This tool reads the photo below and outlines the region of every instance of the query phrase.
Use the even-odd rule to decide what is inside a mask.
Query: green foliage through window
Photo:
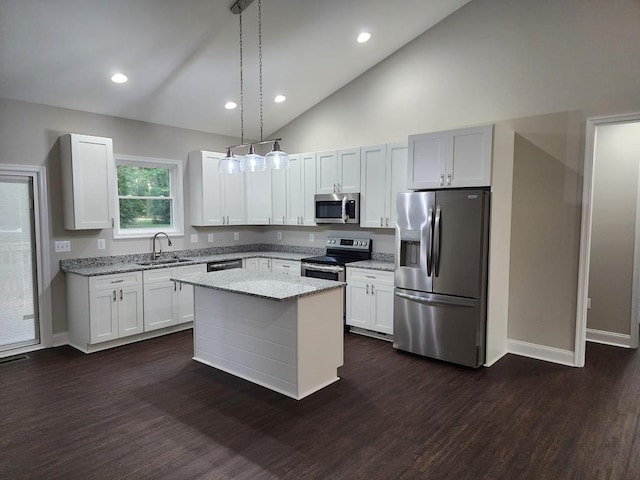
[[[172,208],[170,169],[144,167],[126,164],[118,164],[117,169],[118,192],[120,215],[120,228],[155,228],[171,226],[172,222],[171,214]]]

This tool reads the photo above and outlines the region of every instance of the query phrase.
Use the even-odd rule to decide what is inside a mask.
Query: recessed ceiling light
[[[285,101],[286,100],[286,96],[282,95],[278,95],[274,98],[274,102],[279,103],[281,103]]]
[[[121,73],[116,73],[111,77],[111,81],[115,83],[124,83],[128,81],[128,77],[125,75]]]
[[[371,37],[371,34],[367,32],[363,32],[358,35],[357,40],[358,43],[364,43],[368,41]]]
[[[225,108],[229,110],[235,109],[237,106],[236,102],[230,101],[225,104]]]

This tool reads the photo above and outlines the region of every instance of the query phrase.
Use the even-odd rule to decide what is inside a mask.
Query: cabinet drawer
[[[143,272],[143,279],[145,284],[155,282],[169,281],[172,276],[173,268],[159,268],[161,269],[149,270]]]
[[[394,272],[389,272],[376,270],[355,268],[351,268],[347,267],[347,282],[353,281],[368,282],[372,283],[393,285],[394,281]]]
[[[89,277],[89,290],[93,291],[118,287],[132,286],[139,285],[142,280],[142,272],[138,271],[134,272],[119,274]]]
[[[177,274],[183,275],[187,275],[201,273],[206,273],[206,264],[199,264],[197,265],[191,265],[171,268],[173,276]]]

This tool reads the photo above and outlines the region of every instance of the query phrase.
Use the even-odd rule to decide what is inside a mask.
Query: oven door
[[[326,265],[307,263],[302,263],[301,268],[301,276],[344,282],[345,280],[345,268],[341,266]]]

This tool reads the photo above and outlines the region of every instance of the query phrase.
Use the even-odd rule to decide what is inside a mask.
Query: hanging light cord
[[[241,132],[241,143],[244,144],[244,110],[243,87],[243,47],[242,24],[242,10],[240,6],[239,19],[239,44],[240,50],[239,54],[240,64],[240,110]]]
[[[263,88],[262,65],[262,33],[261,10],[261,0],[258,0],[258,37],[259,59],[259,93],[260,115],[260,141],[263,142]]]

